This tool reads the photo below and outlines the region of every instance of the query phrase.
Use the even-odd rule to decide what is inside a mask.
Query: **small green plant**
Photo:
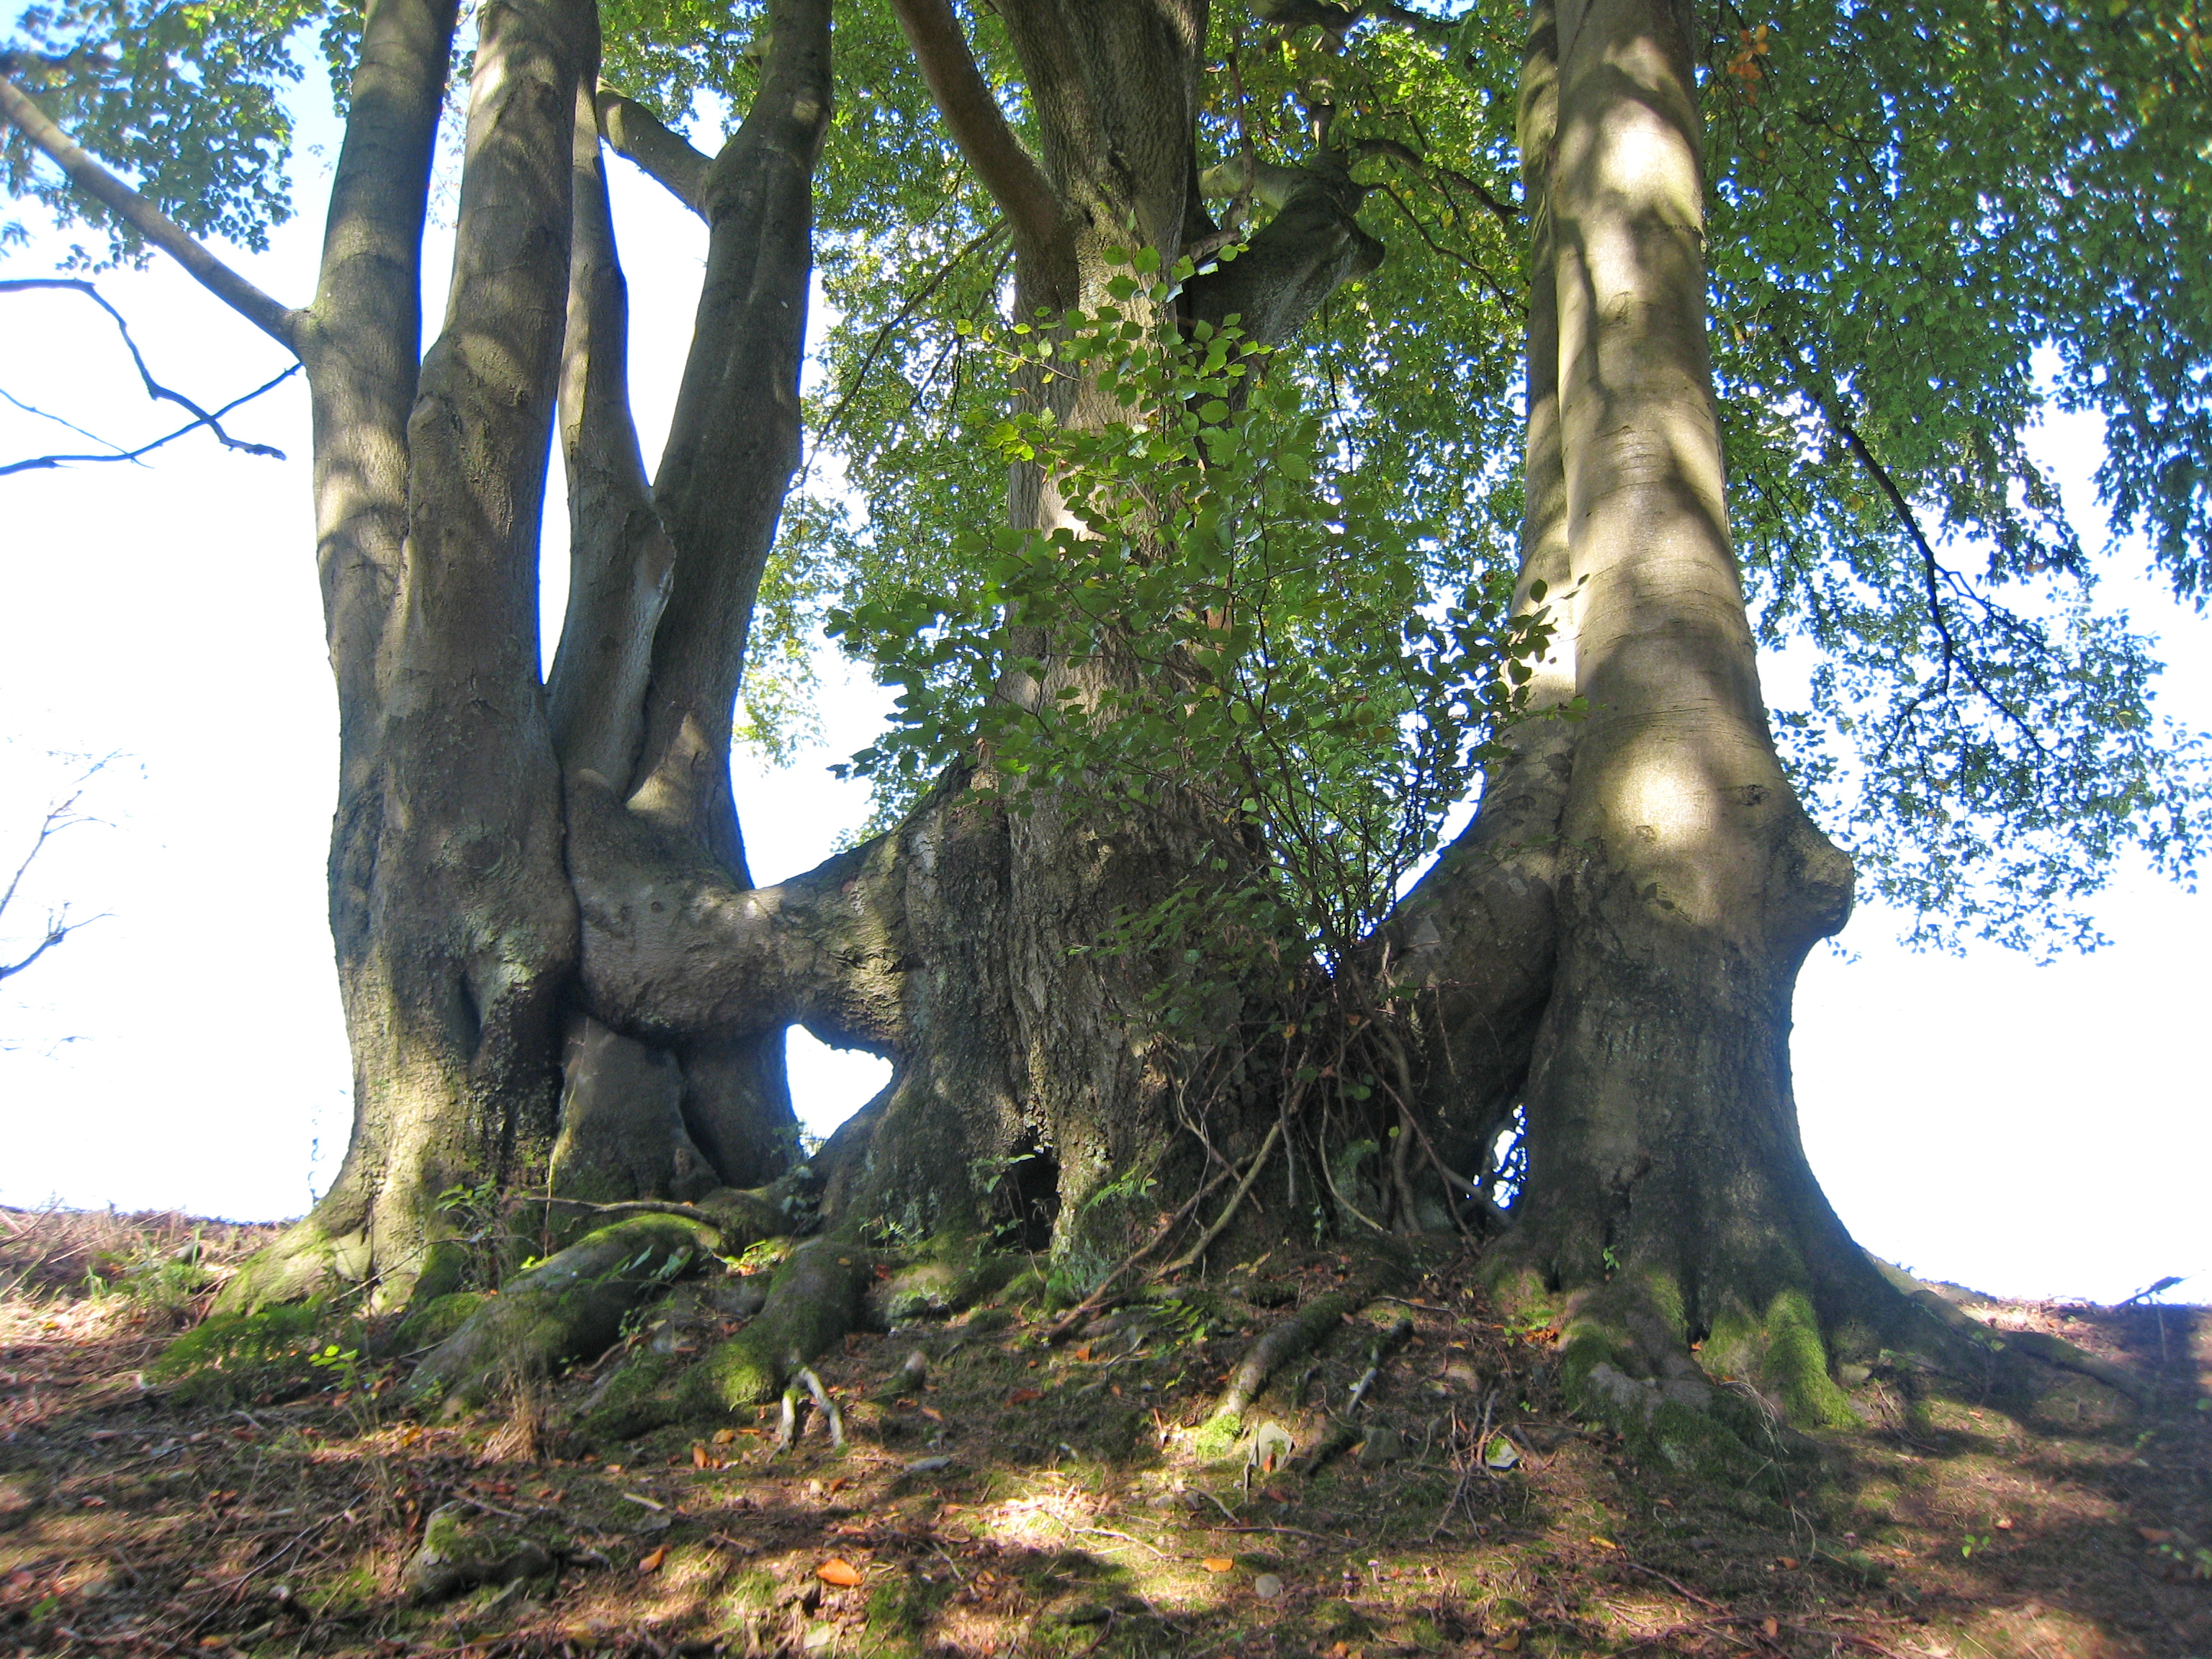
[[[350,1392],[359,1388],[361,1381],[360,1354],[358,1349],[341,1349],[335,1344],[329,1344],[319,1352],[309,1356],[307,1364],[328,1373],[335,1373],[332,1385],[341,1391]]]
[[[2184,1568],[2191,1579],[2202,1582],[2212,1582],[2212,1550],[2201,1547],[2186,1547],[2170,1542],[2158,1545],[2156,1553],[2161,1557]]]
[[[1993,1544],[1993,1534],[1976,1534],[1970,1533],[1966,1534],[1960,1546],[1961,1559],[1970,1559],[1978,1550],[1986,1552]]]

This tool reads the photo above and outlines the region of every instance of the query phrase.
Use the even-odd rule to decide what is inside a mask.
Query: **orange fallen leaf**
[[[1620,1547],[1613,1540],[1605,1537],[1593,1534],[1588,1540],[1592,1544],[1606,1549],[1618,1551]]]
[[[657,1571],[664,1563],[668,1553],[668,1546],[663,1545],[655,1549],[640,1561],[638,1570],[641,1574],[648,1574]]]
[[[1009,1404],[1018,1405],[1033,1401],[1042,1398],[1042,1390],[1025,1387],[1014,1389],[1009,1396]]]
[[[737,1431],[726,1427],[715,1431],[712,1437],[712,1443],[717,1445],[726,1445],[732,1443],[736,1437]]]
[[[1092,1345],[1087,1342],[1073,1351],[1073,1358],[1078,1361],[1087,1362],[1092,1358]]]
[[[1759,1627],[1763,1635],[1771,1640],[1778,1637],[1779,1628],[1778,1620],[1771,1615],[1761,1620]]]
[[[835,1586],[848,1588],[859,1586],[863,1581],[863,1574],[860,1569],[841,1557],[831,1557],[816,1568],[816,1576],[823,1582]]]
[[[703,1444],[695,1443],[691,1448],[691,1460],[695,1468],[703,1469],[708,1467],[709,1458],[706,1449]]]
[[[1215,1573],[1226,1573],[1233,1570],[1235,1564],[1232,1559],[1221,1557],[1205,1558],[1201,1564],[1206,1571]]]
[[[919,1407],[921,1414],[933,1421],[942,1424],[945,1419],[942,1413],[935,1408],[925,1405]]]
[[[1799,1568],[1802,1564],[1797,1558],[1784,1556],[1777,1558],[1777,1565],[1786,1571],[1794,1571]]]
[[[2001,1516],[1995,1522],[1996,1528],[2002,1530],[2009,1530],[2013,1528],[2014,1523],[2010,1516]]]

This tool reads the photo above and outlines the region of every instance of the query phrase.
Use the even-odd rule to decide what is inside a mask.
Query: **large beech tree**
[[[2021,434],[2052,402],[2107,416],[2106,499],[2187,594],[2203,592],[2212,438],[2206,80],[2192,12],[2047,0],[2023,9],[1573,0],[1450,11],[1294,0],[773,0],[700,6],[485,0],[465,38],[451,0],[146,6],[27,14],[0,81],[10,185],[183,269],[302,363],[313,392],[319,563],[343,725],[330,911],[355,1066],[355,1132],[331,1191],[231,1292],[240,1304],[358,1284],[390,1308],[462,1281],[454,1188],[583,1205],[757,1195],[897,1237],[1024,1226],[1077,1296],[1147,1242],[1183,1243],[1275,1161],[1240,1225],[1484,1234],[1501,1292],[1561,1318],[1602,1376],[1762,1376],[1801,1417],[1832,1416],[1837,1354],[1911,1336],[1908,1291],[1856,1249],[1805,1164],[1787,1045],[1796,972],[1869,883],[1928,931],[2063,937],[2118,848],[2188,867],[2203,797],[2193,747],[2153,720],[2147,642],[2095,606],[2091,565]],[[728,763],[741,696],[760,726],[792,701],[788,645],[830,597],[843,642],[907,688],[899,728],[860,759],[881,785],[880,832],[777,887],[752,884]],[[609,165],[640,167],[704,222],[705,282],[665,451],[648,473],[632,422]],[[282,211],[288,45],[319,21],[345,111],[317,293],[298,307],[258,292],[196,238],[252,238]],[[893,1084],[802,1168],[780,1056],[790,1025],[892,1060]],[[419,350],[425,209],[457,63],[467,111],[444,324]],[[550,456],[565,468],[572,577],[550,673],[535,623]],[[1819,659],[1805,708],[1769,714],[1758,650],[1800,635]],[[808,439],[842,457],[854,497],[791,496]],[[815,283],[836,312],[810,404],[800,369]],[[703,94],[738,117],[712,155],[680,135]],[[1477,771],[1473,822],[1395,899]],[[1510,1209],[1495,1148],[1518,1125]]]

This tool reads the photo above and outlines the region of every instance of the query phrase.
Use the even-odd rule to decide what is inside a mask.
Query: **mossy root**
[[[722,1242],[716,1227],[680,1216],[638,1214],[599,1229],[518,1277],[473,1313],[426,1358],[416,1372],[412,1388],[419,1400],[444,1400],[450,1409],[472,1409],[517,1379],[545,1374],[562,1364],[602,1351],[619,1339],[623,1316],[690,1267],[709,1257]]]
[[[854,1328],[860,1310],[861,1287],[870,1275],[871,1261],[866,1250],[846,1235],[830,1235],[811,1240],[797,1248],[776,1272],[763,1310],[736,1335],[715,1347],[685,1375],[678,1394],[688,1412],[703,1415],[719,1414],[776,1399],[791,1376]]]

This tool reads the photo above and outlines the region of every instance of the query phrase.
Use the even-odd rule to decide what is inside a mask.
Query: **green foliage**
[[[217,236],[257,250],[265,246],[268,230],[291,215],[288,178],[293,127],[283,95],[301,76],[289,42],[313,23],[334,21],[338,12],[321,0],[227,0],[220,5],[162,0],[58,0],[23,9],[0,40],[0,64],[77,142],[128,177],[165,212],[197,234]],[[77,249],[74,262],[82,266],[142,258],[139,239],[41,161],[12,125],[0,125],[0,186],[11,198],[36,198],[62,227],[82,222],[107,234],[104,254]]]
[[[1190,878],[1095,948],[1187,958],[1155,992],[1164,1023],[1198,1030],[1219,980],[1257,970],[1294,980],[1307,950],[1337,962],[1384,914],[1403,875],[1434,848],[1442,816],[1468,791],[1501,724],[1525,713],[1523,686],[1550,639],[1546,611],[1508,621],[1502,583],[1437,596],[1425,554],[1391,519],[1396,481],[1345,463],[1310,405],[1313,388],[1250,343],[1239,326],[1165,322],[1192,265],[1163,275],[1154,250],[1134,249],[1095,309],[969,335],[1010,381],[1042,387],[1030,408],[997,423],[989,442],[1001,460],[1049,477],[1070,521],[1048,532],[969,530],[956,540],[956,562],[978,578],[956,596],[934,585],[890,587],[831,613],[831,629],[902,690],[892,729],[854,761],[859,775],[917,783],[966,754],[982,758],[978,781],[1018,813],[1073,799],[1110,817],[1166,811],[1201,827]],[[1110,412],[1080,422],[1058,415],[1079,392]]]
[[[1904,908],[1929,942],[1979,932],[2015,945],[2097,942],[2078,907],[2129,850],[2186,877],[2203,841],[2207,775],[2202,739],[2154,715],[2153,641],[2096,602],[2095,566],[2026,441],[2047,407],[2102,415],[2108,453],[2098,484],[2120,528],[2142,528],[2179,593],[2203,600],[2212,536],[2212,206],[2204,164],[2212,109],[2196,25],[2170,7],[2047,0],[2003,14],[1948,0],[1906,13],[1790,0],[1751,19],[1727,6],[1712,14],[1707,91],[1713,335],[1738,538],[1764,639],[1805,638],[1821,653],[1808,708],[1778,721],[1815,813],[1853,844],[1862,886]]]
[[[1703,6],[1712,333],[1737,541],[1762,642],[1806,646],[1815,660],[1801,706],[1778,710],[1778,737],[1816,815],[1853,846],[1863,889],[1905,908],[1923,939],[2094,943],[2083,902],[2130,855],[2186,877],[2205,836],[2206,752],[2155,714],[2156,645],[2099,594],[2097,556],[2027,452],[2033,422],[2053,409],[2103,419],[2102,499],[2186,599],[2212,593],[2212,118],[2201,15],[2178,0],[2039,0],[1999,13],[1960,0],[1904,9],[1783,0],[1759,13]],[[1266,787],[1224,775],[1223,889],[1252,895],[1243,949],[1297,934],[1322,952],[1373,908],[1456,770],[1425,759],[1480,724],[1466,708],[1425,732],[1434,687],[1377,688],[1386,662],[1449,673],[1463,627],[1495,635],[1519,521],[1518,390],[1528,217],[1512,133],[1524,9],[1475,0],[1443,18],[1366,17],[1339,37],[1213,7],[1197,107],[1202,196],[1231,234],[1252,234],[1277,210],[1268,169],[1340,166],[1366,194],[1361,219],[1389,258],[1340,292],[1272,362],[1224,350],[1261,388],[1212,422],[1195,405],[1133,413],[1157,448],[1100,476],[1096,509],[1126,520],[1129,468],[1200,475],[1158,491],[1155,525],[1092,532],[1090,604],[1159,602],[1126,646],[1178,653],[1168,678],[1216,677],[1178,742],[1194,758],[1221,754],[1238,676],[1264,665],[1272,745],[1254,727],[1245,747]],[[847,643],[910,695],[905,733],[865,759],[887,819],[927,785],[931,757],[985,739],[1004,778],[1082,775],[1112,726],[1121,801],[1158,796],[1158,726],[1131,708],[1024,708],[1030,731],[953,733],[962,711],[985,721],[1013,640],[990,662],[950,641],[987,639],[1006,605],[1080,626],[1086,604],[1053,573],[1050,548],[978,535],[1003,517],[1009,441],[1054,466],[1087,465],[1071,434],[1008,422],[1021,376],[1044,361],[998,326],[1012,249],[995,209],[951,145],[884,0],[851,0],[837,15],[838,96],[818,190],[819,275],[831,319],[808,417],[813,450],[767,579],[751,642],[741,738],[774,757],[811,731],[810,641],[833,597]],[[287,92],[317,54],[342,78],[355,54],[359,12],[319,0],[53,0],[21,13],[0,45],[8,69],[71,133],[192,230],[255,246],[289,213]],[[610,0],[601,9],[607,79],[673,121],[732,127],[756,91],[765,7],[754,0]],[[6,131],[0,166],[9,196],[111,234],[81,264],[141,251]],[[1036,139],[1023,72],[991,8],[963,19],[1017,133]],[[1211,584],[1265,645],[1199,639],[1187,623]],[[1194,562],[1206,497],[1237,527],[1224,573]],[[1095,313],[1054,343],[1056,374],[1094,363],[1104,322]],[[1314,683],[1346,672],[1356,691],[1310,726],[1288,725]],[[1105,545],[1161,547],[1108,572]],[[1164,940],[1188,930],[1171,916],[1130,922]]]

